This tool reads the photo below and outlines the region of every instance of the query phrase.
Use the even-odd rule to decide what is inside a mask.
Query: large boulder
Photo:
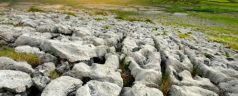
[[[46,86],[41,95],[42,96],[66,96],[70,93],[74,91],[78,88],[81,87],[83,82],[81,80],[77,79],[67,76],[62,76],[52,81]]]
[[[158,86],[156,85],[160,83],[162,77],[160,63],[161,62],[159,53],[155,52],[147,51],[143,51],[143,49],[139,50],[141,51],[135,52],[133,53],[128,56],[125,60],[126,62],[130,62],[129,64],[129,68],[131,71],[131,73],[135,79],[135,81],[136,81],[140,82],[144,84],[148,84]]]
[[[19,71],[7,70],[0,70],[0,90],[6,90],[13,93],[22,93],[27,91],[27,89],[29,89],[32,85],[33,84],[31,79],[30,75],[24,72]]]
[[[88,82],[87,83],[87,84],[81,87],[77,90],[76,96],[119,96],[119,95],[121,91],[121,87],[118,86],[118,85],[111,83],[107,82],[103,82],[92,80]]]
[[[107,57],[106,60],[105,64],[101,64],[93,63],[92,66],[90,66],[84,63],[79,63],[74,65],[73,69],[69,72],[67,74],[74,77],[81,79],[82,79],[86,77],[95,80],[101,81],[105,81],[116,84],[121,87],[122,87],[123,83],[120,72],[118,71],[119,65],[119,58],[115,55],[111,55]]]
[[[91,57],[96,57],[95,48],[95,46],[91,45],[82,45],[77,43],[67,42],[62,42],[51,40],[47,41],[45,41],[44,44],[41,45],[41,48],[42,50],[50,52],[55,55],[58,56],[63,59],[67,59],[69,62],[73,62],[86,60],[90,60]]]
[[[36,32],[32,32],[30,33],[26,33],[22,35],[17,38],[14,44],[16,46],[24,45],[28,45],[34,47],[38,47],[42,44],[44,40],[50,39],[52,36],[52,34],[48,33],[40,33]]]
[[[11,59],[12,58],[4,57],[0,57],[0,70],[16,70],[25,72],[31,74],[35,71],[34,70],[32,67],[32,66],[25,62],[17,62]]]

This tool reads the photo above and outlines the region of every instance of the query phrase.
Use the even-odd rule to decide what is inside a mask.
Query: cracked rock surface
[[[95,16],[91,16],[82,11],[76,12],[77,16],[70,16],[66,14],[51,12],[44,13],[38,12],[33,13],[15,10],[9,10],[0,15],[0,44],[5,46],[14,48],[17,53],[29,53],[34,54],[40,58],[41,64],[34,68],[25,61],[15,61],[8,57],[0,57],[0,96],[93,96],[184,96],[238,96],[238,55],[234,50],[227,48],[223,45],[213,42],[208,42],[203,34],[191,28],[168,26],[135,21],[132,22],[116,19],[114,15],[102,16],[106,20],[96,20]],[[193,39],[178,38],[178,33],[188,33]],[[59,73],[53,79],[54,72]],[[104,26],[110,26],[108,29]]]

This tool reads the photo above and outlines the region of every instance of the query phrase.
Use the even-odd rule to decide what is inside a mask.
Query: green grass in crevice
[[[54,70],[50,72],[49,76],[51,79],[55,79],[59,77],[61,75],[55,70]]]
[[[46,12],[44,10],[34,7],[30,7],[28,10],[28,12]]]
[[[142,18],[129,16],[124,16],[120,15],[122,16],[117,16],[116,19],[118,19],[130,21],[137,21],[149,23],[153,23],[153,21],[147,18]]]
[[[129,11],[117,10],[106,10],[118,16],[128,16],[139,15],[143,15],[138,12],[134,11]]]
[[[194,38],[189,35],[192,33],[179,33],[178,36],[179,37],[183,39],[193,40]]]
[[[160,86],[160,88],[159,88],[162,92],[164,95],[165,96],[167,96],[172,85],[172,82],[169,72],[164,72],[166,73],[162,74],[162,80]]]
[[[97,21],[107,20],[107,18],[98,17],[93,19],[95,19]]]
[[[64,11],[61,13],[66,14],[70,16],[77,16],[76,13],[69,11]]]
[[[12,60],[21,61],[25,61],[31,65],[33,67],[35,67],[39,65],[40,64],[40,60],[39,59],[36,55],[27,53],[18,53],[14,51],[16,50],[12,49],[2,49],[4,50],[0,50],[0,57],[8,57],[14,59]]]
[[[141,17],[143,14],[140,13],[135,11],[129,11],[115,10],[107,10],[113,14],[114,14],[117,16],[114,18],[118,19],[130,21],[137,21],[149,23],[154,23],[152,20],[146,17]]]
[[[104,29],[109,29],[113,27],[114,26],[108,25],[103,26]]]
[[[192,68],[191,74],[193,78],[196,76],[200,74],[201,70],[200,66],[201,67],[200,65],[193,65],[193,70]]]

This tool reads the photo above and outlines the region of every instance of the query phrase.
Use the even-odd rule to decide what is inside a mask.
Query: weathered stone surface
[[[69,93],[74,91],[81,86],[82,86],[82,82],[83,83],[81,80],[77,79],[67,76],[62,76],[52,81],[46,86],[41,95],[42,96],[67,96]]]
[[[70,70],[70,66],[68,62],[67,61],[65,62],[61,62],[61,64],[57,65],[57,69],[56,67],[57,71],[58,71],[63,74],[64,73],[69,71]]]
[[[24,19],[20,21],[19,24],[21,24],[25,26],[36,27],[38,24],[30,19]]]
[[[70,28],[70,26],[64,25],[58,25],[57,28],[57,32],[67,35],[69,35],[73,33],[73,32]]]
[[[42,44],[44,40],[51,38],[53,36],[49,33],[41,33],[34,32],[30,33],[26,33],[18,37],[14,44],[14,45],[18,46],[23,45],[28,45],[34,47],[38,47]]]
[[[211,91],[195,86],[179,86],[173,85],[171,88],[170,93],[169,91],[169,96],[217,96],[219,95]]]
[[[36,54],[40,55],[45,53],[39,50],[41,49],[35,47],[31,47],[27,45],[23,46],[19,46],[15,48],[15,51],[19,53],[25,53]]]
[[[92,34],[88,28],[84,27],[76,27],[72,29],[75,36],[82,37],[86,36],[90,36]]]
[[[39,58],[42,63],[46,63],[50,62],[57,63],[57,59],[58,61],[57,57],[54,56],[48,53],[44,53],[46,54],[41,54],[39,57]]]
[[[0,95],[17,95],[22,96],[33,95],[30,91],[34,92],[36,86],[38,91],[44,90],[42,95],[54,96],[55,95],[65,96],[86,95],[118,95],[121,89],[121,95],[130,96],[142,96],[146,95],[155,96],[163,96],[159,89],[164,78],[168,75],[169,81],[173,85],[169,93],[175,96],[179,95],[184,96],[188,95],[201,96],[207,95],[212,96],[222,95],[226,96],[235,96],[238,94],[237,90],[238,68],[238,54],[233,49],[227,48],[223,45],[215,42],[208,42],[207,37],[202,33],[189,27],[171,26],[166,26],[162,24],[154,24],[137,21],[132,21],[120,20],[109,14],[108,16],[99,16],[89,15],[86,9],[79,9],[71,10],[78,16],[69,16],[69,14],[62,14],[60,5],[46,5],[46,7],[53,10],[49,12],[30,12],[18,11],[13,9],[4,11],[0,16],[0,44],[5,45],[0,50],[7,47],[14,48],[17,52],[24,53],[31,53],[37,55],[43,65],[39,65],[37,68],[33,69],[27,63],[17,62],[8,58],[0,57],[0,70],[16,70],[25,72],[32,76],[32,81],[34,85],[29,90],[19,93],[9,92],[4,90],[0,90]],[[159,10],[158,9],[149,7],[133,6],[133,8],[123,8],[126,10],[138,10],[143,13],[149,14]],[[60,74],[60,78],[50,81],[49,74],[56,71]],[[185,14],[178,13],[170,14],[164,13],[162,14],[176,17],[180,17]],[[192,39],[181,38],[178,34],[184,34],[189,35]],[[77,86],[81,86],[80,78],[85,85],[76,92]],[[99,17],[106,20],[94,20]],[[59,7],[55,13],[53,8]],[[124,59],[119,57],[127,57]],[[66,77],[68,75],[73,77]],[[119,6],[120,9],[123,7]]]
[[[111,83],[107,82],[103,82],[92,80],[88,82],[87,83],[87,84],[81,87],[77,90],[76,96],[119,96],[119,95],[121,91],[121,87],[118,86],[118,85]]]
[[[76,64],[75,65],[71,71],[68,74],[74,77],[82,79],[85,77],[88,77],[94,80],[103,81],[105,81],[117,84],[118,86],[122,87],[123,83],[120,73],[117,70],[119,66],[119,60],[117,56],[115,55],[110,55],[106,60],[105,64],[99,64],[93,63],[92,67],[84,63],[80,63]]]
[[[160,63],[161,62],[160,55],[159,53],[153,52],[143,49],[141,49],[141,50],[130,55],[128,56],[130,57],[126,58],[126,62],[130,62],[129,67],[131,71],[131,75],[132,74],[134,78],[135,76],[135,81],[138,81],[145,84],[148,84],[158,86],[156,85],[160,83],[162,77]]]
[[[133,85],[132,88],[127,89],[122,95],[123,96],[163,96],[163,93],[159,90],[155,88],[152,88],[148,87],[145,85],[138,83],[137,83]]]
[[[43,90],[47,85],[50,81],[50,78],[47,76],[42,75],[41,73],[35,73],[33,76],[32,80],[34,84],[38,89],[39,90]]]
[[[219,92],[219,90],[214,84],[210,82],[210,80],[206,78],[202,78],[198,76],[195,76],[193,79],[190,72],[186,70],[185,70],[181,72],[177,75],[181,78],[183,79],[181,81],[173,82],[177,84],[177,85],[192,86],[198,86],[205,89],[215,92]]]
[[[40,25],[36,27],[36,30],[40,32],[57,32],[57,27],[53,25],[48,24],[46,25]]]
[[[0,70],[0,90],[3,89],[7,90],[8,91],[16,93],[20,93],[24,92],[29,88],[32,86],[32,81],[30,75],[26,73],[20,71],[6,70]]]
[[[91,57],[95,57],[96,56],[95,49],[94,51],[95,47],[96,46],[90,45],[80,45],[76,43],[66,42],[65,43],[63,42],[56,41],[50,40],[52,41],[47,41],[43,43],[41,47],[42,49],[42,50],[51,52],[53,54],[57,56],[58,56],[63,59],[67,59],[68,61],[73,62],[85,60],[90,60]]]
[[[99,38],[95,38],[93,39],[93,43],[95,46],[104,45],[107,43],[103,40],[105,39]]]
[[[231,80],[229,81],[223,82],[218,85],[219,87],[227,92],[229,92],[231,94],[238,94],[238,80]]]
[[[45,76],[49,76],[51,72],[56,70],[56,67],[54,63],[50,62],[46,63],[43,63],[45,64],[39,65],[37,68],[36,66],[36,70]]]

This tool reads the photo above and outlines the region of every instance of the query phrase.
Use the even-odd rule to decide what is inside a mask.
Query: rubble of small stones
[[[40,58],[42,64],[34,68],[26,62],[22,61],[16,61],[7,57],[0,57],[0,96],[166,96],[238,96],[238,54],[234,51],[218,43],[212,42],[208,42],[202,32],[195,31],[191,28],[175,27],[136,21],[132,22],[123,20],[116,19],[113,15],[99,17],[108,19],[102,20],[95,20],[96,16],[91,16],[82,12],[78,12],[76,16],[51,12],[44,13],[38,12],[34,13],[14,10],[4,12],[0,17],[0,44],[6,46],[14,48],[16,52],[23,53],[29,53],[34,54]],[[164,76],[170,77],[169,91],[165,95],[161,88]],[[187,33],[192,31],[193,40],[184,39],[177,36],[178,33]],[[125,77],[121,76],[125,70],[132,80],[128,83]],[[52,71],[59,73],[59,77],[54,79],[50,77]],[[196,68],[200,69],[195,76],[193,72]],[[110,26],[110,28],[105,28],[105,26]],[[124,85],[127,82],[127,86]]]

